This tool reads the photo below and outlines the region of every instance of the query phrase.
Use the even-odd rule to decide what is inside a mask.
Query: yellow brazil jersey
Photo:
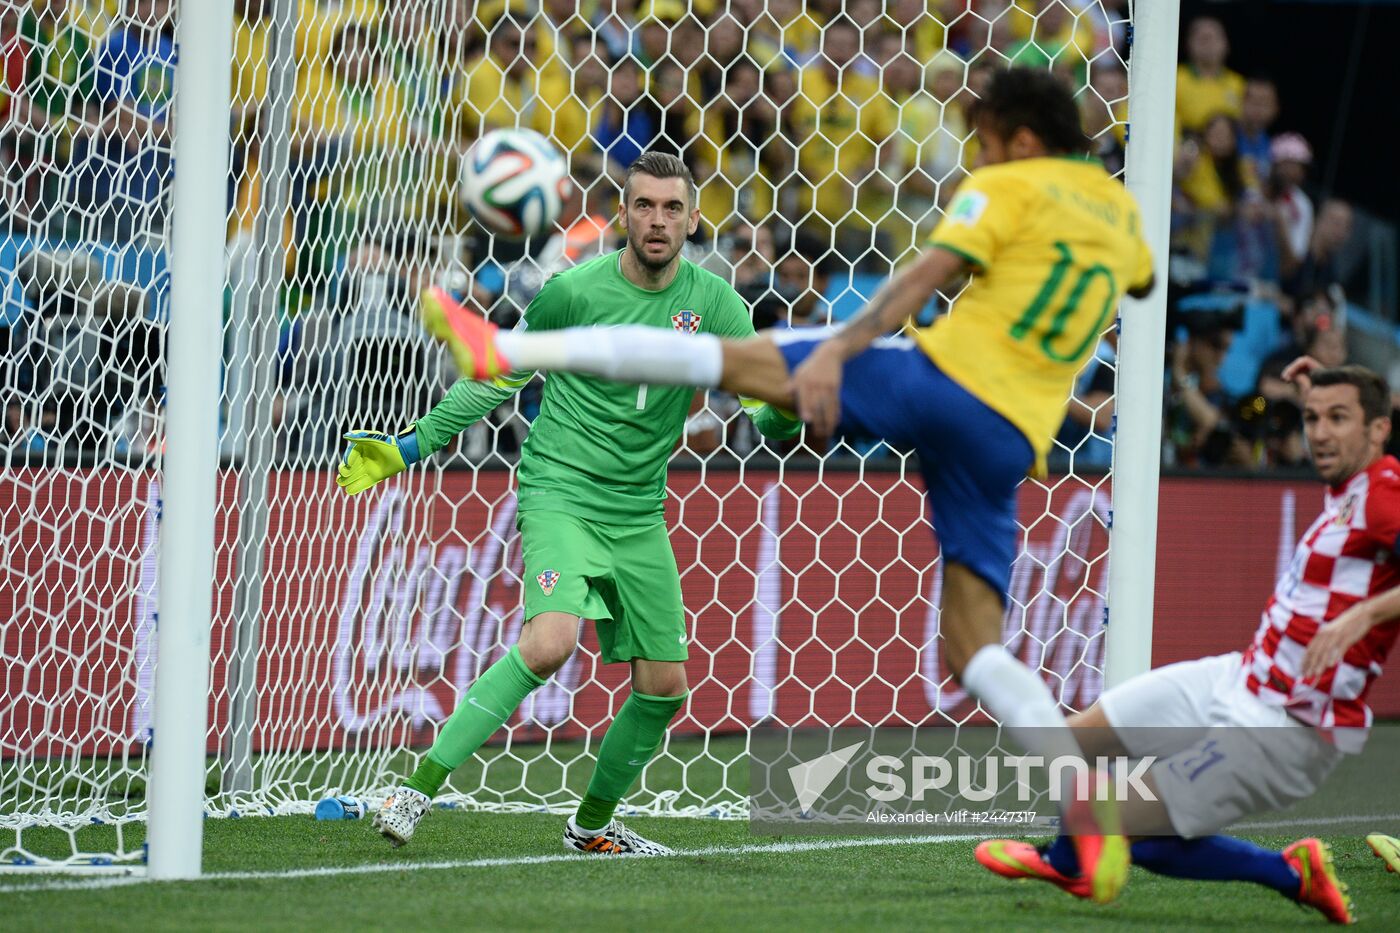
[[[974,266],[974,276],[950,312],[914,336],[941,370],[1024,432],[1036,453],[1036,475],[1043,474],[1046,453],[1063,420],[1074,379],[1109,324],[1124,291],[1145,286],[1152,278],[1152,256],[1141,234],[1139,210],[1134,198],[1095,161],[1081,158],[1041,158],[1012,161],[977,169],[961,184],[946,215],[930,237],[930,244],[955,252]]]
[[[1229,69],[1223,69],[1219,75],[1212,77],[1200,75],[1191,65],[1183,64],[1178,67],[1176,94],[1176,115],[1180,128],[1189,131],[1200,131],[1212,116],[1220,112],[1237,119],[1241,114],[1243,95],[1246,82],[1243,76]]]
[[[865,178],[875,166],[880,146],[894,131],[896,112],[893,102],[880,93],[879,82],[850,70],[834,79],[820,65],[809,65],[798,72],[798,93],[790,105],[792,126],[799,140],[798,169],[808,189],[803,204],[831,223],[849,225],[859,223],[862,215],[852,215],[862,203],[854,178]]]

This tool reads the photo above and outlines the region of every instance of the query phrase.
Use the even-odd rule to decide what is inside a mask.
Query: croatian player
[[[1264,612],[1254,639],[1244,652],[1167,665],[1106,691],[1095,705],[1070,719],[1086,754],[1157,758],[1144,781],[1159,800],[1125,800],[1122,815],[1126,832],[1174,834],[1139,839],[1132,844],[1132,861],[1158,874],[1195,879],[1254,881],[1322,911],[1333,923],[1352,922],[1346,888],[1337,878],[1328,847],[1318,839],[1299,840],[1278,853],[1242,840],[1212,834],[1251,814],[1285,807],[1314,793],[1345,753],[1360,751],[1373,715],[1364,700],[1400,630],[1400,461],[1383,453],[1391,430],[1389,389],[1380,377],[1358,365],[1324,369],[1305,356],[1287,370],[1303,389],[1305,431],[1313,462],[1327,489],[1322,512],[1303,535]],[[1025,842],[993,839],[978,846],[977,859],[1003,877],[1044,879],[1080,896],[1088,896],[1072,847],[1062,837],[1042,851]],[[1378,834],[1367,840],[1382,859],[1394,852]]]
[[[872,435],[918,453],[944,564],[941,628],[950,667],[963,685],[1034,753],[1050,759],[1079,753],[1058,706],[1042,679],[1001,646],[1001,629],[1010,570],[1019,540],[1016,505],[1018,486],[1028,472],[1040,475],[1053,436],[1063,421],[1074,378],[1112,320],[1123,292],[1144,296],[1153,285],[1152,258],[1140,230],[1139,209],[1130,194],[1087,154],[1090,148],[1070,89],[1047,71],[1015,68],[996,74],[972,115],[987,164],[965,179],[925,253],[887,282],[861,312],[843,328],[776,331],[742,340],[694,339],[645,328],[560,330],[547,334],[499,332],[462,308],[449,308],[450,345],[462,370],[489,380],[508,366],[580,372],[641,383],[716,386],[796,411],[822,435],[840,429]],[[1094,830],[1075,837],[1097,900],[1113,899],[1127,876],[1127,842],[1111,830],[1112,807],[1096,807]],[[923,309],[937,291],[972,273],[952,312],[908,337],[880,339]]]
[[[583,375],[562,374],[549,378],[518,463],[518,526],[523,540],[524,621],[518,644],[471,685],[415,772],[383,805],[374,827],[397,846],[407,842],[447,777],[505,723],[529,693],[565,664],[576,648],[580,618],[594,620],[604,663],[630,662],[633,688],[603,738],[586,795],[563,832],[566,849],[605,855],[665,855],[672,850],[643,838],[613,818],[616,806],[650,760],[687,696],[688,639],[678,571],[664,520],[667,462],[681,436],[695,387],[629,385]],[[668,334],[688,343],[754,334],[747,305],[727,282],[680,257],[681,246],[699,224],[696,184],[683,162],[671,155],[646,152],[628,169],[619,216],[628,245],[551,277],[525,310],[524,321],[532,333],[592,323]],[[353,432],[337,483],[353,495],[433,453],[528,383],[533,372],[503,373],[490,385],[460,379],[440,404],[401,435]],[[784,439],[799,432],[802,424],[764,404],[746,400],[745,409],[763,434]],[[423,299],[425,319],[437,323],[450,297],[434,289]]]

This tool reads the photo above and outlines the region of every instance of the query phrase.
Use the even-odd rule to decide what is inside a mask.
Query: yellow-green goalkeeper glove
[[[386,479],[403,471],[421,459],[415,429],[396,435],[360,430],[347,432],[343,437],[350,444],[338,468],[337,484],[349,495],[355,495]]]

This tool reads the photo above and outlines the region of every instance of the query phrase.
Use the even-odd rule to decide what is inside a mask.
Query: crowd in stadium
[[[692,257],[733,279],[761,326],[843,319],[919,244],[978,152],[963,110],[991,70],[1010,62],[1052,67],[1079,88],[1085,126],[1106,165],[1121,168],[1127,118],[1126,0],[730,0],[617,0],[611,2],[299,0],[287,107],[276,106],[270,0],[235,0],[230,246],[236,260],[256,243],[258,206],[283,181],[288,202],[277,413],[281,450],[292,456],[324,454],[359,413],[407,420],[426,409],[451,379],[438,358],[419,360],[411,385],[393,375],[412,369],[375,344],[384,383],[335,398],[337,362],[359,338],[403,336],[417,289],[450,266],[474,270],[470,297],[508,319],[551,270],[618,242],[610,223],[622,170],[643,149],[667,149],[684,157],[700,182],[702,219]],[[80,411],[55,388],[37,408],[17,401],[63,366],[32,351],[67,339],[43,330],[44,289],[86,278],[69,262],[24,264],[21,245],[103,243],[100,272],[159,293],[171,178],[170,112],[175,56],[172,0],[41,0],[0,4],[0,48],[5,53],[0,138],[6,169],[0,204],[11,230],[3,263],[18,270],[0,315],[6,446],[39,451],[72,437],[88,447],[149,442],[160,403],[158,380],[135,377],[152,359],[149,331],[132,324],[160,313],[139,288],[102,291],[106,319],[93,341],[124,368],[106,393],[122,393],[99,411]],[[1264,467],[1302,462],[1296,398],[1277,377],[1283,360],[1303,349],[1330,363],[1344,360],[1348,274],[1338,259],[1352,231],[1348,204],[1309,201],[1311,146],[1297,134],[1270,131],[1280,107],[1273,83],[1229,70],[1227,35],[1214,19],[1183,25],[1172,218],[1173,286],[1164,459],[1171,465]],[[558,235],[528,257],[472,237],[454,188],[456,158],[488,128],[532,126],[568,154],[577,189]],[[1106,340],[1079,385],[1056,464],[1082,471],[1108,465],[1113,347]],[[753,445],[722,402],[693,419],[695,450]],[[113,376],[66,353],[73,386],[84,390]],[[259,128],[286,119],[285,149],[267,153]],[[515,432],[499,431],[488,444],[509,451]]]

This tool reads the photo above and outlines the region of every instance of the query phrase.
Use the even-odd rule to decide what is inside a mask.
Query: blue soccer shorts
[[[1024,433],[941,371],[911,338],[893,337],[880,340],[845,363],[840,400],[842,410],[839,431],[879,437],[897,449],[914,451],[919,457],[933,523],[944,560],[965,566],[995,589],[1005,603],[1011,568],[1018,547],[1017,496],[1020,483],[1034,464],[1034,452]],[[828,327],[768,331],[792,372],[833,331]]]

